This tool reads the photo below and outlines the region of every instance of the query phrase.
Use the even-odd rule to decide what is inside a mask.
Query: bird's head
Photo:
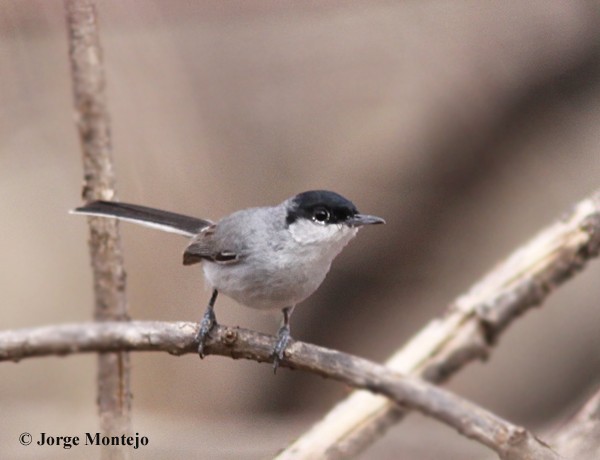
[[[314,190],[301,193],[288,200],[284,203],[286,210],[286,224],[295,240],[300,243],[332,244],[339,242],[344,245],[355,236],[359,228],[366,225],[381,224],[385,223],[384,219],[371,215],[361,214],[350,200],[334,192],[323,190]]]

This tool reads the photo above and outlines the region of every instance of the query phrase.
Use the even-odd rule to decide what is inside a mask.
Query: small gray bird
[[[207,336],[216,322],[214,307],[219,291],[247,307],[264,310],[282,309],[283,319],[273,353],[273,364],[276,371],[290,338],[290,317],[296,304],[307,298],[320,286],[329,270],[333,260],[364,225],[386,223],[383,219],[375,216],[360,214],[352,202],[338,194],[330,191],[316,190],[301,193],[276,206],[251,208],[238,211],[215,223],[202,219],[126,203],[97,201],[75,209],[73,213],[116,218],[192,238],[183,255],[183,265],[190,265],[202,262],[204,275],[212,290],[212,295],[200,324],[198,336],[200,358],[204,356],[204,344]]]

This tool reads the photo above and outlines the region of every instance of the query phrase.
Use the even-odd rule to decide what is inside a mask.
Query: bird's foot
[[[211,330],[216,324],[216,317],[213,308],[207,308],[199,325],[199,330],[196,338],[198,342],[198,353],[200,358],[204,358],[204,347],[206,339]]]
[[[272,353],[273,361],[273,366],[274,372],[275,374],[280,363],[283,359],[286,348],[291,338],[289,326],[285,325],[279,329],[278,334],[278,339]]]

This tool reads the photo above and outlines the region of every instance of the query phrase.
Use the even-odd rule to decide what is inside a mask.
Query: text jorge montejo
[[[139,433],[135,433],[135,436],[129,436],[124,434],[119,436],[107,436],[100,433],[85,433],[83,444],[79,436],[52,436],[42,432],[39,439],[36,443],[41,446],[58,446],[68,450],[72,447],[81,445],[92,446],[129,446],[137,449],[141,446],[147,446],[150,440],[145,436],[140,436]]]

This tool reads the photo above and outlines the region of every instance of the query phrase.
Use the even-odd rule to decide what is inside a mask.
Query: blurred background
[[[296,309],[292,322],[293,337],[382,361],[507,254],[600,185],[600,65],[598,44],[600,21],[597,2],[577,0],[429,1],[349,1],[309,2],[267,1],[101,0],[98,11],[106,71],[119,199],[215,220],[241,207],[278,203],[298,192],[316,188],[333,189],[353,200],[361,211],[385,217],[388,225],[364,230],[336,261],[322,288]],[[66,213],[80,203],[82,175],[80,147],[74,120],[63,2],[59,0],[0,1],[0,178],[2,330],[90,320],[93,301],[85,219]],[[151,442],[136,458],[267,459],[308,428],[350,390],[320,377],[282,370],[274,377],[270,366],[215,357],[175,356],[135,352],[132,356],[133,427]],[[451,381],[449,388],[510,420],[539,431],[572,413],[600,381],[600,263],[595,263],[553,295],[543,308],[528,314],[505,333],[488,362],[471,365]],[[99,458],[99,450],[24,448],[17,443],[20,432],[74,435],[98,430],[95,401],[96,356],[80,355],[66,358],[33,359],[0,365],[0,457],[14,458]],[[199,268],[180,265],[185,239],[130,225],[122,225],[131,318],[149,320],[199,320],[208,298]],[[487,451],[431,420],[412,414],[361,458],[480,459]],[[217,307],[218,321],[274,333],[280,315],[262,315],[220,297]]]

